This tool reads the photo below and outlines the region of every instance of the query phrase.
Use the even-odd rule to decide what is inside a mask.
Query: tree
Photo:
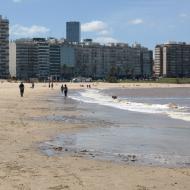
[[[68,66],[65,64],[63,65],[61,65],[61,74],[62,78],[67,79],[72,79],[70,78],[74,77],[74,67]]]
[[[108,82],[113,82],[111,83],[117,82],[117,68],[114,66],[112,66],[108,74],[107,79]]]

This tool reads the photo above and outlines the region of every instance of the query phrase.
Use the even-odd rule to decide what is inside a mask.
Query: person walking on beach
[[[32,87],[30,88],[34,88],[34,82],[32,82]]]
[[[24,91],[24,85],[22,81],[19,86],[20,92],[21,97],[23,97]]]
[[[54,86],[52,81],[51,86],[52,90],[53,89],[53,85]]]
[[[64,93],[65,97],[67,97],[68,89],[67,85],[65,83],[64,89]]]
[[[63,84],[61,87],[61,91],[63,95],[64,88]]]

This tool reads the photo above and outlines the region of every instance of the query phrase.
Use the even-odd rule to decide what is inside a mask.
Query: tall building
[[[33,39],[24,39],[16,40],[16,75],[18,79],[22,79],[27,80],[33,78],[39,78],[40,80],[44,80],[48,78],[49,76],[49,45],[44,38],[35,38]]]
[[[182,43],[171,42],[161,45],[157,45],[155,49],[155,72],[156,76],[176,77],[190,77],[190,44]]]
[[[15,41],[16,47],[16,78],[24,80],[28,80],[32,78],[37,78],[40,80],[47,80],[49,77],[56,80],[59,79],[60,75],[60,64],[61,60],[60,55],[60,46],[58,42],[53,40],[47,40],[43,38],[34,38],[32,39],[20,39]],[[10,58],[11,56],[13,61],[14,59],[14,51],[10,51],[12,52]]]
[[[154,66],[154,72],[155,76],[159,77],[160,76],[166,75],[166,71],[163,71],[163,47],[162,45],[158,45],[155,47],[155,51]]]
[[[81,37],[80,38],[81,33],[80,26],[80,22],[72,21],[74,22],[66,22],[66,40],[69,42],[80,43]]]
[[[74,46],[72,46],[68,44],[62,44],[60,50],[61,56],[60,54],[61,58],[61,66],[65,66],[64,65],[68,67],[74,67],[75,65],[75,50]]]
[[[117,76],[121,78],[134,78],[147,77],[147,78],[152,76],[152,68],[153,64],[152,55],[152,51],[148,50],[148,49],[136,44],[132,47],[127,44],[122,43],[103,45],[96,43],[84,43],[75,47],[76,55],[76,64],[75,68],[78,74],[87,77],[100,78],[104,78],[108,76],[112,68],[115,70]]]
[[[27,80],[31,78],[37,78],[41,80],[47,80],[50,76],[50,78],[55,80],[64,79],[69,79],[75,76],[90,77],[96,79],[109,77],[113,70],[117,78],[148,78],[152,76],[152,66],[153,61],[152,57],[152,52],[147,48],[143,47],[139,44],[137,44],[130,46],[127,44],[121,43],[102,45],[92,42],[92,40],[86,40],[82,43],[72,44],[67,42],[59,41],[55,39],[33,38],[35,39],[24,39],[16,40],[16,75],[18,79],[23,79]],[[10,56],[14,63],[14,51],[11,51],[13,55]]]
[[[62,45],[61,43],[60,51],[61,55],[60,53],[61,61],[61,78],[63,79],[67,78],[69,79],[73,77],[74,77],[74,72],[76,63],[75,54],[75,45],[74,45],[67,43],[63,43]]]
[[[36,78],[38,77],[38,73],[37,52],[37,48],[36,44],[34,44],[33,40],[29,39],[19,39],[21,40],[16,40],[16,76],[18,79],[27,80],[31,78]]]
[[[141,47],[140,51],[141,53],[141,75],[146,78],[147,77],[148,77],[152,76],[153,72],[153,51],[149,50],[146,48]]]
[[[50,50],[49,43],[45,40],[47,39],[41,38],[34,38],[33,40],[35,45],[37,48],[36,55],[37,53],[37,77],[41,80],[46,80],[50,75]]]
[[[61,62],[60,49],[60,44],[58,42],[54,41],[50,42],[49,43],[49,75],[50,75],[52,79],[57,80],[59,80],[61,71],[61,67],[60,62]]]
[[[12,41],[9,43],[9,68],[10,76],[12,77],[16,77],[16,43]]]
[[[4,19],[0,14],[0,78],[8,78],[9,76],[9,21],[8,19]]]

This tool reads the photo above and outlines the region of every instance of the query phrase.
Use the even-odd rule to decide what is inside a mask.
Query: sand
[[[64,189],[75,190],[126,190],[149,190],[153,189],[164,190],[190,190],[190,168],[167,168],[136,166],[132,166],[105,161],[97,161],[75,156],[57,157],[49,157],[42,154],[39,148],[39,143],[49,140],[56,135],[63,132],[67,132],[73,130],[78,130],[88,126],[66,123],[62,125],[60,122],[38,121],[31,119],[38,116],[53,115],[57,115],[81,114],[77,111],[67,111],[70,109],[61,109],[72,105],[64,105],[54,104],[50,97],[60,92],[60,84],[55,84],[53,90],[49,89],[47,84],[36,84],[34,89],[30,88],[31,84],[25,84],[25,93],[23,98],[20,97],[17,83],[10,83],[2,82],[0,85],[0,171],[0,190],[60,190]],[[117,84],[95,83],[92,87],[96,87],[100,89],[118,87],[125,88],[180,87],[190,87],[190,85],[147,84]],[[68,84],[69,88],[84,88],[77,84]]]

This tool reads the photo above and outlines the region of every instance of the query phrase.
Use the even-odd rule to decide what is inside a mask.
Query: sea
[[[40,146],[41,150],[48,156],[54,156],[56,155],[63,156],[67,155],[84,157],[88,159],[94,159],[132,165],[142,165],[168,167],[190,167],[190,88],[149,88],[133,89],[119,88],[103,90],[95,89],[74,90],[69,93],[69,97],[63,100],[63,97],[57,96],[57,101],[65,101],[69,106],[73,105],[75,110],[80,110],[79,116],[54,116],[63,122],[84,124],[90,126],[79,131],[59,135],[47,142],[43,142]]]

